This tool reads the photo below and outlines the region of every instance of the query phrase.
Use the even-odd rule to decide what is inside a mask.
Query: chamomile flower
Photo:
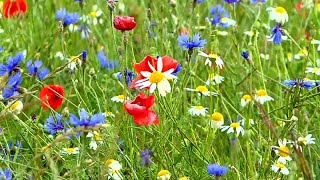
[[[252,102],[252,97],[248,94],[246,94],[242,96],[241,101],[241,107],[245,107],[247,105],[251,102]]]
[[[109,179],[119,180],[123,178],[122,177],[120,173],[121,168],[122,168],[120,163],[117,161],[113,159],[108,159],[106,162],[108,176],[108,180]]]
[[[61,152],[63,154],[71,155],[78,154],[79,154],[79,147],[69,148],[71,147],[67,148],[63,148]]]
[[[283,174],[283,175],[287,175],[289,174],[289,170],[287,168],[284,163],[278,162],[274,164],[271,166],[271,168],[275,173],[279,173],[279,172]]]
[[[188,91],[198,92],[199,97],[200,96],[202,95],[207,96],[213,95],[215,96],[219,94],[215,92],[210,92],[206,86],[204,86],[200,85],[202,86],[197,86],[196,89],[186,88],[184,89]]]
[[[320,68],[317,67],[313,68],[309,68],[311,67],[307,68],[306,69],[305,73],[312,73],[318,75],[320,75]]]
[[[287,59],[290,63],[292,61],[293,55],[292,53],[288,52],[287,55]]]
[[[228,17],[223,17],[222,19],[221,17],[219,24],[218,25],[222,27],[226,27],[235,26],[236,25],[236,21]]]
[[[278,141],[278,145],[280,146],[274,146],[272,147],[275,152],[279,157],[278,162],[281,163],[285,164],[287,161],[291,161],[292,160],[290,156],[291,153],[290,152],[289,148],[286,146],[288,142],[287,141],[286,139],[282,140],[279,139]]]
[[[158,172],[157,176],[157,180],[169,180],[171,176],[171,173],[167,170],[162,170]]]
[[[320,51],[320,40],[317,40],[313,39],[313,41],[312,39],[310,43],[313,44],[318,45],[317,50],[318,51]]]
[[[221,126],[221,130],[222,132],[227,131],[227,134],[236,132],[236,134],[237,138],[240,134],[244,135],[244,130],[240,123],[241,122],[234,122],[232,123],[228,126]]]
[[[275,8],[271,7],[267,8],[267,11],[270,11],[270,20],[274,20],[278,23],[285,24],[283,23],[288,22],[288,15],[286,10],[282,7],[279,6]]]
[[[201,116],[199,115],[205,116],[207,112],[207,108],[206,108],[202,106],[191,106],[191,107],[188,111],[191,115],[196,116]]]
[[[14,114],[16,114],[16,115],[21,113],[22,109],[23,109],[23,105],[22,101],[18,100],[15,101],[11,102],[10,102],[8,106],[8,110]]]
[[[125,96],[123,95],[117,95],[119,96],[115,96],[110,99],[114,102],[118,102],[123,103],[125,100]]]
[[[101,9],[98,8],[98,5],[94,5],[92,8],[92,10],[89,15],[89,22],[91,22],[94,24],[92,25],[97,25],[99,22],[99,24],[103,24],[103,18],[100,18],[100,17],[103,13]]]
[[[304,50],[300,50],[296,55],[295,53],[294,58],[298,60],[302,58],[303,57],[307,57],[308,55],[308,51],[306,49],[302,49]]]
[[[224,123],[224,119],[222,114],[218,112],[214,112],[211,116],[211,120],[210,118],[209,123],[210,124],[212,128],[216,128],[217,129],[221,127]]]
[[[208,85],[212,84],[214,85],[222,83],[224,81],[224,77],[219,75],[220,74],[212,74],[214,73],[210,74],[207,81],[206,80],[206,85],[210,86]]]
[[[115,116],[112,112],[108,111],[103,114],[107,117],[115,118]]]
[[[224,64],[223,60],[221,58],[218,54],[207,54],[201,51],[199,51],[198,55],[206,58],[205,65],[208,65],[210,68],[212,65],[212,63],[210,59],[214,59],[215,61],[216,66],[217,66],[221,69],[223,68]]]
[[[304,145],[315,144],[315,138],[312,137],[312,134],[308,134],[307,136],[303,137],[299,137],[297,142],[300,146]]]
[[[271,101],[275,100],[270,96],[269,97],[266,91],[267,90],[261,89],[260,89],[256,91],[255,99],[258,103],[263,104],[266,102]]]
[[[97,141],[99,144],[103,144],[102,138],[100,133],[96,131],[92,131],[94,132],[89,132],[86,137],[91,138],[91,142],[89,144],[90,149],[96,150],[98,146]]]

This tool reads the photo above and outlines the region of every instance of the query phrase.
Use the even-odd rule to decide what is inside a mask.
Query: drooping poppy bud
[[[42,107],[45,109],[49,109],[49,105],[52,109],[56,110],[61,107],[64,98],[64,89],[63,87],[59,85],[52,84],[47,86],[46,86],[41,89],[39,97],[42,103]]]
[[[22,14],[27,12],[27,4],[26,0],[16,0],[14,1],[10,0],[6,0],[3,4],[3,13],[5,18],[9,18],[14,16],[17,15]]]
[[[132,30],[136,27],[136,23],[134,18],[129,16],[115,16],[113,21],[114,27],[118,30],[124,31],[128,31]]]

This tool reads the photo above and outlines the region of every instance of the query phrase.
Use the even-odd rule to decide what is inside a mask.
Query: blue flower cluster
[[[56,19],[63,22],[64,26],[68,26],[68,25],[77,23],[79,21],[80,17],[80,15],[76,12],[70,13],[72,12],[67,12],[65,8],[64,8],[57,10],[55,14],[56,15]]]
[[[54,118],[52,115],[51,117],[50,115],[46,122],[44,126],[45,129],[52,135],[56,134],[58,130],[59,131],[63,131],[65,127],[64,123],[60,120],[62,120],[62,116],[61,115],[57,113]],[[55,120],[56,118],[56,122]]]
[[[103,51],[99,51],[97,55],[97,59],[99,60],[101,68],[105,68],[107,70],[114,69],[114,68],[119,66],[119,62],[110,60],[108,60],[104,52]]]
[[[192,50],[194,48],[200,48],[204,47],[204,45],[208,42],[205,40],[201,40],[200,38],[200,34],[198,33],[194,35],[192,40],[190,40],[188,35],[183,34],[178,37],[178,42],[180,47],[186,50]]]
[[[12,72],[17,70],[18,71],[17,67],[20,62],[25,58],[23,54],[24,53],[18,52],[14,57],[10,57],[7,59],[7,63],[6,65],[1,63],[0,64],[0,76],[2,76],[6,74],[7,72],[10,76],[12,73]]]
[[[126,82],[126,83],[130,88],[133,79],[135,76],[135,74],[131,71],[127,69],[125,69],[122,76],[122,73],[122,72],[115,73],[115,77],[121,82],[122,82],[122,77],[124,75]]]
[[[212,25],[221,25],[220,21],[221,21],[222,18],[228,18],[230,17],[228,11],[221,5],[219,4],[211,8],[210,13],[212,16],[212,18],[207,17],[207,21],[208,20],[210,21]]]
[[[30,75],[35,76],[41,80],[43,80],[49,73],[50,72],[48,68],[42,68],[40,71],[39,69],[42,65],[43,64],[41,60],[37,60],[34,62],[31,60],[29,60],[26,64],[27,67]]]
[[[300,79],[296,79],[292,80],[287,80],[283,81],[283,84],[290,87],[294,87],[298,85],[299,86],[302,88],[311,89],[316,86],[316,83],[312,81]]]
[[[208,174],[211,175],[218,176],[222,176],[226,174],[229,170],[229,168],[225,166],[221,166],[218,164],[209,164],[207,168]]]
[[[0,179],[9,180],[13,179],[12,178],[12,172],[8,169],[4,169],[0,168]]]
[[[100,113],[95,114],[90,117],[89,116],[88,112],[83,109],[79,112],[80,117],[79,119],[76,115],[72,114],[70,114],[70,124],[76,126],[83,126],[87,127],[90,126],[94,126],[98,124],[103,123],[105,121],[105,117],[103,113],[100,112]]]

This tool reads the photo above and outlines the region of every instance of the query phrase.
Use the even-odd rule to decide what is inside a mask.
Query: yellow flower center
[[[170,174],[171,173],[167,170],[161,170],[157,175],[158,177]]]
[[[305,49],[301,50],[300,50],[298,54],[302,56],[307,56],[308,55],[308,51]]]
[[[212,73],[211,75],[210,73],[208,79],[214,79],[215,77],[219,77],[219,75],[217,74]]]
[[[223,115],[221,113],[217,112],[216,112],[211,115],[211,119],[214,121],[223,121]]]
[[[267,96],[267,92],[265,90],[261,89],[259,90],[255,93],[259,96]]]
[[[301,144],[306,144],[307,140],[306,138],[301,138],[298,143],[298,144],[303,145]]]
[[[189,177],[182,177],[177,180],[189,180]]]
[[[94,134],[94,136],[95,140],[100,141],[102,140],[100,133],[98,133]]]
[[[158,83],[164,79],[164,74],[163,73],[159,71],[154,71],[156,72],[152,72],[149,78],[149,81],[152,83]]]
[[[276,12],[280,14],[284,14],[287,13],[285,9],[284,8],[279,6],[280,7],[276,7],[275,9],[275,13]]]
[[[215,59],[219,57],[219,55],[217,54],[210,54],[208,55],[210,58],[214,58]]]
[[[119,100],[124,100],[125,96],[124,98],[124,95],[119,95],[117,96]]]
[[[90,12],[90,16],[95,17],[97,17],[97,13],[95,11],[91,11],[93,12]]]
[[[20,106],[22,105],[22,102],[18,100],[12,104],[9,108],[10,111],[14,111],[15,110]]]
[[[293,56],[293,54],[291,53],[287,53],[287,57],[290,58],[294,57]]]
[[[202,106],[194,106],[194,109],[199,110],[203,110],[205,108]]]
[[[108,115],[113,115],[113,113],[108,111],[108,112],[105,113]]]
[[[204,86],[198,86],[196,89],[196,91],[201,92],[208,92],[208,88]]]
[[[276,166],[281,169],[286,167],[285,166],[285,165],[281,163],[277,163]]]
[[[220,22],[225,23],[223,22],[228,22],[230,19],[231,18],[223,17],[225,18],[221,18]]]
[[[281,145],[283,146],[280,146],[278,150],[279,150],[279,155],[282,157],[286,157],[290,155],[290,153],[289,149],[285,146]]]
[[[74,153],[75,152],[75,148],[67,148],[66,151],[68,153]]]
[[[244,99],[246,101],[251,101],[252,99],[250,95],[247,94],[243,96],[242,99]]]
[[[106,162],[106,166],[108,166],[113,163],[117,161],[113,159],[108,159]]]
[[[240,127],[240,123],[232,123],[231,122],[230,127],[235,128],[236,128]]]

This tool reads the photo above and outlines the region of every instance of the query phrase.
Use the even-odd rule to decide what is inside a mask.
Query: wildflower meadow
[[[307,180],[320,179],[320,1],[316,0],[102,0],[98,1],[84,0],[0,0],[0,179],[67,179],[162,180],[257,179],[270,180],[277,179],[290,180],[303,179]]]

